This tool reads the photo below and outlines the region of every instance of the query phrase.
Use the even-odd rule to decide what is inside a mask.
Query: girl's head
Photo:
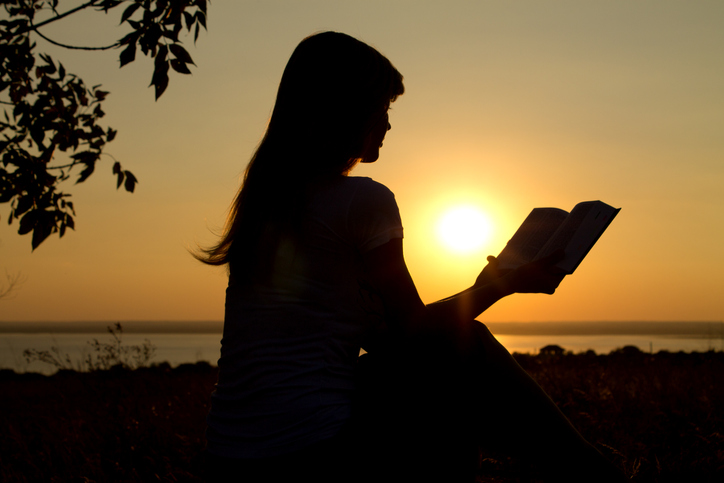
[[[333,32],[323,32],[306,38],[295,49],[283,73],[274,108],[263,144],[270,144],[284,159],[277,160],[289,163],[286,169],[305,171],[312,175],[325,173],[338,174],[347,171],[356,161],[361,160],[367,138],[385,113],[391,102],[404,92],[402,76],[383,55],[371,47],[345,34]]]
[[[359,161],[371,162],[377,159],[379,146],[388,126],[387,111],[391,102],[404,92],[402,76],[383,55],[371,47],[347,35],[334,32],[324,32],[307,37],[295,49],[283,73],[274,107],[265,135],[247,167],[242,185],[232,206],[224,233],[218,245],[195,255],[200,260],[213,265],[230,264],[231,271],[250,273],[256,269],[264,270],[264,261],[273,250],[274,241],[268,239],[270,233],[294,231],[306,198],[317,180],[346,173]]]

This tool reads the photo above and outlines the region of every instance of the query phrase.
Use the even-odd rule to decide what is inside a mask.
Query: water
[[[88,342],[96,338],[101,344],[112,342],[111,336],[107,333],[91,334],[40,333],[36,334],[0,333],[0,368],[9,368],[19,372],[37,372],[45,374],[53,374],[57,369],[49,364],[38,361],[28,363],[23,356],[23,350],[34,349],[38,351],[51,350],[52,347],[57,347],[60,354],[68,354],[74,363],[79,363],[89,354],[94,352],[92,347]],[[142,345],[147,338],[156,349],[151,362],[167,362],[174,366],[184,363],[191,363],[206,361],[216,365],[220,352],[220,334],[154,334],[122,334],[122,346]]]
[[[659,335],[497,335],[498,340],[511,352],[536,354],[541,347],[554,344],[576,353],[592,350],[602,355],[627,345],[635,345],[645,352],[671,351],[700,352],[711,350],[724,351],[724,340],[720,337],[683,337]],[[36,333],[32,334],[14,333],[0,333],[0,368],[9,368],[19,372],[37,372],[50,375],[57,370],[51,365],[37,361],[28,363],[23,356],[24,349],[48,350],[56,346],[61,354],[68,354],[72,361],[78,362],[94,351],[88,341],[95,339],[102,343],[110,343],[112,339],[108,333],[89,334],[85,333]],[[123,333],[122,340],[123,346],[142,345],[146,338],[157,348],[151,362],[167,362],[174,366],[184,363],[206,361],[216,365],[220,350],[220,335],[200,333],[187,334],[171,333],[128,334]]]

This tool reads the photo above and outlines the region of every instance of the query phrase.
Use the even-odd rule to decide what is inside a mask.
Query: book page
[[[568,212],[557,208],[535,208],[530,213],[498,256],[499,268],[503,270],[512,269],[534,259],[541,249],[568,216]]]
[[[619,210],[600,201],[581,202],[573,209],[568,217],[561,225],[558,230],[544,246],[536,258],[542,258],[560,248],[565,250],[565,258],[556,265],[566,273],[571,274],[577,267],[608,226]]]

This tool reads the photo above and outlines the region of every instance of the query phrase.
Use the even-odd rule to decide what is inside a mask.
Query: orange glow
[[[447,210],[443,216],[438,220],[437,227],[438,240],[443,244],[446,249],[455,253],[466,254],[479,251],[488,240],[491,232],[489,217],[474,205],[460,205]]]
[[[215,21],[192,48],[192,37],[182,37],[197,66],[192,76],[172,76],[168,92],[156,103],[148,86],[152,68],[143,58],[119,70],[117,54],[68,51],[38,39],[38,48],[87,81],[109,91],[104,123],[120,133],[106,151],[139,177],[135,194],[116,191],[110,156],[98,163],[96,176],[72,188],[77,227],[60,239],[55,234],[33,252],[28,237],[17,234],[18,223],[8,224],[9,205],[0,203],[0,290],[8,284],[6,274],[21,274],[23,285],[0,301],[0,321],[222,320],[227,271],[204,266],[190,256],[186,248],[215,243],[245,167],[266,128],[284,65],[300,39],[318,30],[344,31],[380,49],[405,75],[406,93],[392,105],[391,125],[378,162],[357,167],[352,176],[368,176],[393,191],[403,222],[405,260],[423,301],[432,302],[471,287],[490,255],[497,255],[533,207],[571,208],[580,201],[600,199],[624,209],[572,277],[567,277],[554,295],[515,295],[500,301],[480,316],[482,321],[643,320],[721,320],[724,316],[724,196],[724,146],[720,130],[724,109],[720,2],[668,2],[665,10],[640,2],[577,2],[574,14],[541,2],[425,2],[425,8],[387,1],[384,16],[374,1],[324,2],[256,2],[214,2],[209,12]],[[440,240],[439,226],[448,211],[465,205],[478,209],[488,219],[488,234],[469,251],[453,249]],[[88,18],[47,24],[45,35],[76,45],[107,45],[116,40],[118,18],[104,24],[91,11]]]

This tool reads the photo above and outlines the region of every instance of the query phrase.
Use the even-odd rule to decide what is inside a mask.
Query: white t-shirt
[[[335,435],[350,416],[355,387],[354,372],[357,358],[364,341],[381,321],[381,305],[364,287],[360,262],[362,254],[404,234],[393,192],[367,177],[339,177],[316,191],[303,215],[304,234],[280,247],[267,282],[250,287],[231,284],[227,289],[224,331],[219,368],[219,381],[213,394],[207,429],[208,451],[218,455],[239,458],[256,458],[289,453]]]

